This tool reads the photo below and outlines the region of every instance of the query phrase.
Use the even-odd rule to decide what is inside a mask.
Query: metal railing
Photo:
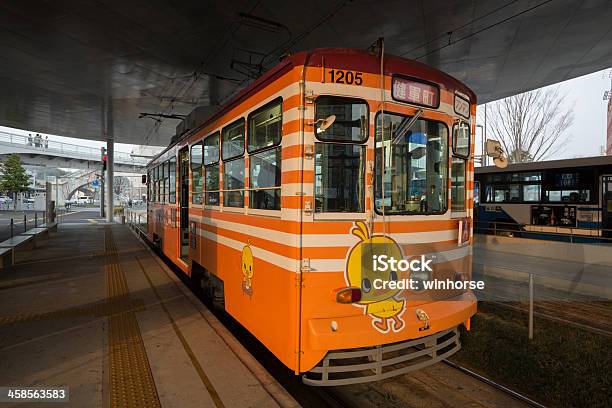
[[[47,215],[46,211],[16,211],[12,217],[8,219],[3,219],[9,222],[5,224],[4,223],[0,224],[0,242],[26,232],[32,228],[37,228],[47,223]]]
[[[530,340],[534,338],[534,318],[542,318],[558,322],[565,325],[612,337],[612,325],[610,321],[611,312],[609,306],[612,299],[611,292],[602,280],[599,284],[595,279],[588,279],[584,272],[586,267],[589,273],[599,268],[607,268],[606,264],[594,264],[586,260],[562,261],[567,267],[565,273],[559,273],[554,260],[533,255],[524,255],[515,251],[506,252],[502,250],[492,249],[489,254],[487,247],[483,246],[481,251],[475,251],[472,279],[484,282],[484,289],[474,291],[479,302],[492,303],[501,307],[523,313],[526,318],[526,334]],[[506,263],[508,256],[520,257],[527,260],[518,265]]]
[[[130,208],[128,207],[124,208],[122,215],[125,217],[125,222],[133,228],[139,230],[146,235],[147,225],[147,210],[146,206],[141,206],[141,208]]]
[[[563,240],[570,242],[580,242],[584,243],[588,241],[594,242],[599,241],[607,244],[612,242],[612,229],[585,227],[559,226],[543,226],[502,221],[480,221],[476,220],[474,224],[474,232],[479,233],[527,238],[540,238],[543,236],[548,236],[552,239]],[[540,230],[536,229],[539,227],[543,228]]]
[[[37,139],[33,134],[32,137],[5,132],[0,132],[0,143],[6,143],[22,147],[24,146],[29,149],[58,154],[59,155],[75,155],[86,160],[101,161],[101,152],[99,148],[90,147],[44,139]],[[119,163],[140,166],[145,166],[149,160],[141,157],[132,157],[131,154],[123,152],[114,152],[114,160]]]

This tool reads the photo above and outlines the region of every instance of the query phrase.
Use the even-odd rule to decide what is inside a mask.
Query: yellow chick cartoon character
[[[361,299],[355,304],[365,308],[365,313],[371,316],[374,328],[383,333],[387,333],[390,329],[398,333],[404,326],[404,322],[400,317],[405,307],[405,302],[403,298],[396,298],[401,289],[378,288],[374,288],[374,279],[380,279],[384,281],[398,281],[397,272],[390,270],[383,272],[374,270],[373,261],[373,256],[385,255],[398,259],[402,259],[402,253],[398,244],[390,238],[385,236],[370,235],[368,228],[364,222],[357,222],[351,230],[352,234],[360,238],[360,242],[351,249],[347,260],[345,277],[349,287],[357,287],[361,289]]]
[[[243,278],[242,287],[243,291],[249,295],[253,294],[252,293],[252,284],[254,269],[253,254],[249,243],[243,247],[242,251],[241,270],[242,268]]]

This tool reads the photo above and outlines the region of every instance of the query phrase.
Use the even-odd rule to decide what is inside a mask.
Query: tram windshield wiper
[[[410,117],[406,117],[402,120],[397,128],[394,133],[395,133],[392,143],[394,145],[398,143],[406,134],[421,116],[423,113],[423,109],[419,109],[414,116]]]

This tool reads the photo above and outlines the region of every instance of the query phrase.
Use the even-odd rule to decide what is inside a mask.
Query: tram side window
[[[317,143],[315,150],[315,211],[320,212],[364,212],[365,150],[365,145]]]
[[[151,185],[152,186],[151,172],[150,169],[147,173],[147,201],[150,202],[152,201],[152,195],[151,193],[152,189]]]
[[[315,119],[318,124],[315,130],[316,137],[321,143],[315,143],[315,212],[365,212],[365,156],[366,148],[364,144],[368,137],[368,122],[369,112],[367,103],[360,99],[331,96],[322,96],[316,99]],[[324,129],[320,125],[322,121],[331,117],[335,116],[332,125]]]
[[[451,211],[458,212],[466,211],[466,167],[467,161],[459,157],[453,156],[451,170]]]
[[[207,205],[219,205],[219,171],[220,149],[219,151],[220,137],[219,132],[217,132],[205,138],[203,142],[204,185],[205,194],[204,203]]]
[[[155,201],[155,176],[156,178],[155,171],[155,166],[152,170],[151,168],[151,187],[150,185],[151,191],[151,202],[154,203]]]
[[[175,202],[176,204],[176,159],[174,156],[169,162],[169,202],[174,204]]]
[[[240,156],[244,155],[244,119],[241,119],[224,128],[222,132],[222,157],[224,161]]]
[[[202,204],[202,161],[203,157],[202,148],[202,142],[200,142],[191,146],[191,155],[190,160],[192,175],[192,203],[197,204]]]
[[[168,162],[164,162],[163,164],[162,162],[162,177],[161,181],[162,198],[161,200],[164,204],[168,202]]]
[[[248,128],[248,150],[250,154],[249,169],[249,207],[257,209],[280,210],[281,194],[281,155],[282,103],[279,99],[249,115]]]
[[[469,125],[465,122],[461,121],[458,125],[454,126],[453,131],[453,150],[454,154],[460,157],[464,158],[468,158],[470,153],[470,142],[471,138]]]
[[[164,163],[164,202],[169,204],[170,200],[170,162],[169,160]]]
[[[244,207],[244,157],[232,160],[224,162],[223,168],[224,192],[224,206],[229,207]]]
[[[448,144],[448,129],[443,123],[425,119],[419,119],[408,128],[407,127],[413,117],[386,113],[377,115],[376,124],[375,187],[376,211],[381,213],[384,205],[385,214],[431,214],[442,213],[447,210]]]
[[[155,201],[158,202],[159,202],[160,198],[159,189],[160,169],[160,168],[159,164],[155,169],[155,190],[154,195],[155,193]]]
[[[359,99],[333,96],[320,96],[316,101],[315,121],[319,121],[316,127],[316,135],[319,140],[333,142],[339,141],[344,142],[356,142],[358,143],[366,141],[368,136],[368,120],[369,114],[368,107],[365,101]],[[332,116],[336,116],[332,124],[324,130],[321,126],[322,121]]]
[[[224,194],[223,205],[227,207],[244,207],[244,175],[245,171],[244,146],[244,119],[241,119],[222,129],[222,147],[223,169],[223,180],[224,184],[223,189]]]

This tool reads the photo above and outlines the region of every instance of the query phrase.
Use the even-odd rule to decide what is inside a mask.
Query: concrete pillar
[[[113,194],[114,184],[113,186],[114,168],[114,128],[113,119],[112,102],[108,100],[105,106],[105,128],[107,140],[107,158],[106,185],[106,222],[113,222],[113,209],[114,205]]]
[[[100,180],[100,192],[99,196],[100,204],[100,216],[101,218],[105,218],[105,193],[106,195],[105,188],[105,172],[102,172],[102,176]]]
[[[114,168],[113,170],[114,162],[113,158],[114,152],[114,141],[111,135],[107,139],[107,158],[106,185],[106,222],[113,222],[113,209],[114,205],[113,194],[113,184]]]

